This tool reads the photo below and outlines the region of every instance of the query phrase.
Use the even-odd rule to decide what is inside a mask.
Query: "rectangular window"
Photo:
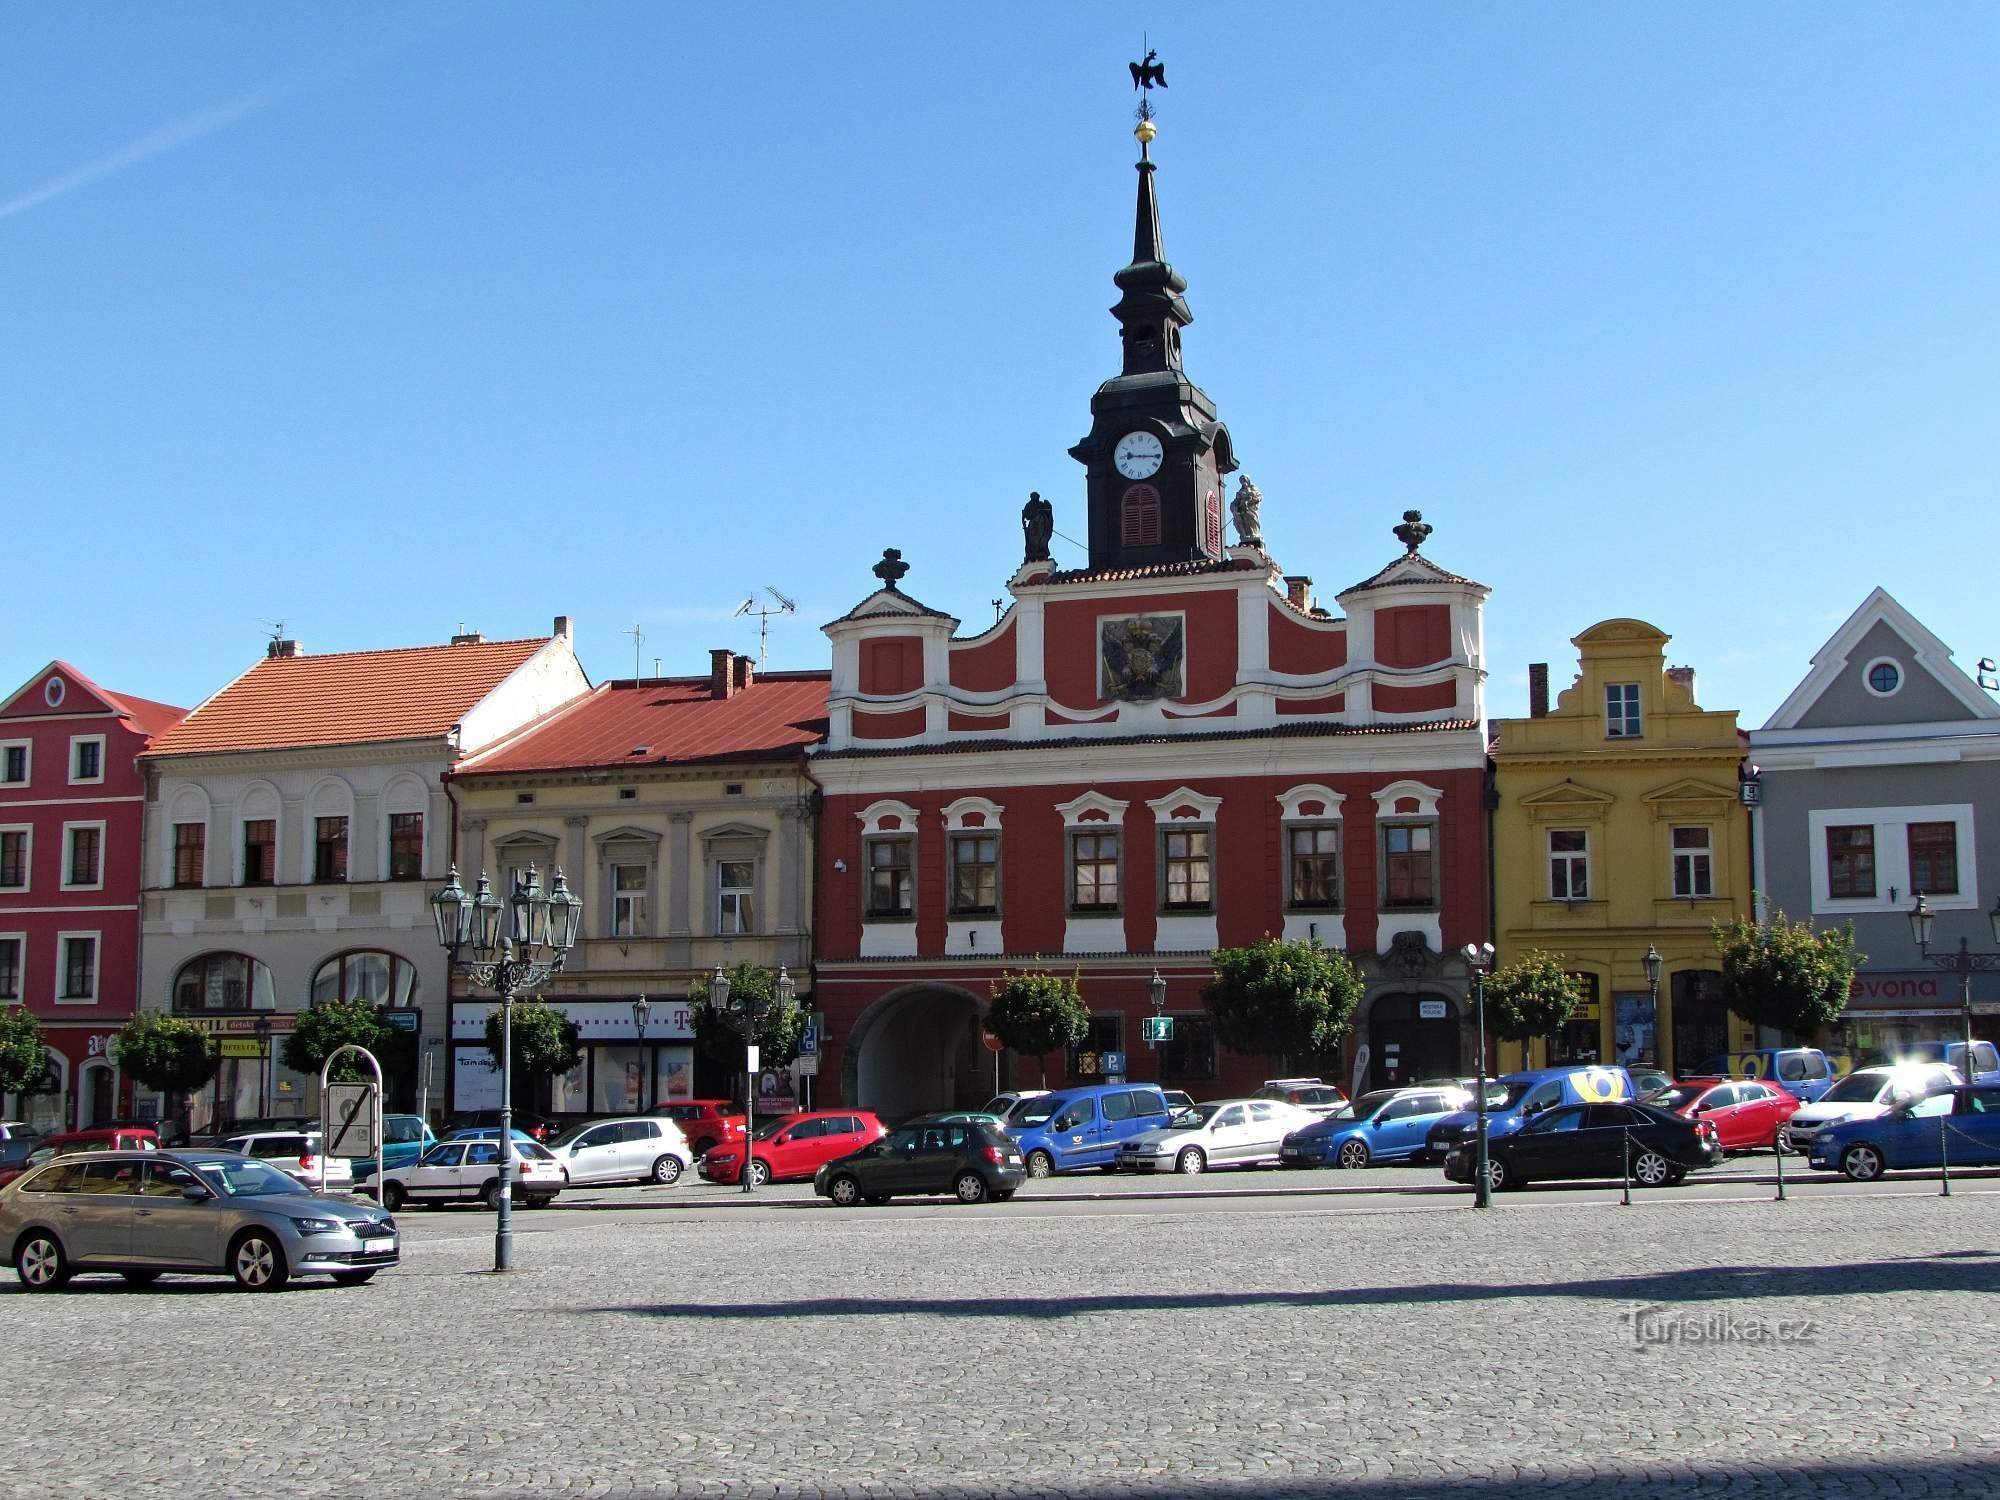
[[[243,883],[247,885],[270,885],[275,881],[275,820],[247,820],[243,826]]]
[[[1610,738],[1639,738],[1642,730],[1638,684],[1607,684],[1605,690],[1606,714],[1606,735]]]
[[[1958,895],[1959,889],[1955,823],[1950,822],[1910,823],[1906,829],[1912,894],[1935,895]]]
[[[72,751],[72,770],[70,778],[72,783],[94,782],[103,780],[103,764],[104,738],[100,736],[77,737],[71,741]]]
[[[424,815],[419,812],[407,813],[392,813],[389,817],[389,880],[417,880],[423,878],[424,836]]]
[[[640,864],[621,864],[612,866],[612,894],[611,935],[615,937],[638,937],[646,935],[648,930],[647,911],[648,867]]]
[[[1549,881],[1550,899],[1558,901],[1580,901],[1589,899],[1588,839],[1586,830],[1550,830],[1548,835],[1549,849]]]
[[[1437,889],[1433,824],[1384,824],[1381,835],[1384,855],[1384,908],[1431,908],[1437,906]]]
[[[1598,980],[1596,974],[1572,973],[1569,977],[1577,981],[1583,992],[1583,1000],[1556,1036],[1549,1040],[1550,1065],[1569,1064],[1593,1064],[1601,1061],[1601,1028],[1598,993]]]
[[[1166,1079],[1193,1081],[1214,1079],[1217,1075],[1217,1050],[1213,1019],[1205,1014],[1175,1014],[1173,1038],[1160,1046],[1160,1076]]]
[[[93,936],[64,936],[62,940],[62,988],[59,997],[64,1000],[87,1000],[96,998],[97,939]]]
[[[724,934],[748,934],[757,931],[754,912],[756,870],[754,861],[720,861],[718,865],[718,930]]]
[[[173,884],[177,887],[199,887],[204,884],[205,866],[205,823],[180,823],[174,825],[174,853]]]
[[[0,889],[26,889],[28,882],[28,872],[30,833],[24,829],[0,831]]]
[[[998,834],[990,833],[955,834],[951,841],[952,881],[952,913],[958,915],[982,915],[996,913],[998,909]]]
[[[1164,909],[1207,911],[1211,906],[1211,831],[1206,829],[1169,829],[1162,834],[1164,873]]]
[[[870,918],[906,918],[913,915],[913,891],[912,887],[913,841],[905,837],[871,839],[867,846],[868,877],[867,914]]]
[[[101,883],[101,862],[102,828],[93,826],[68,826],[65,857],[66,873],[64,883],[69,886],[95,886]]]
[[[1288,830],[1290,877],[1290,905],[1296,909],[1334,910],[1340,907],[1339,848],[1339,828],[1332,826],[1317,827],[1295,827]]]
[[[1095,1080],[1106,1076],[1103,1061],[1103,1054],[1122,1052],[1123,1018],[1120,1014],[1092,1015],[1084,1040],[1067,1052],[1068,1076],[1074,1080]]]
[[[1826,831],[1828,880],[1828,894],[1834,898],[1873,898],[1876,893],[1874,842],[1875,831],[1872,825],[1829,826]]]
[[[29,745],[25,742],[13,742],[0,747],[0,784],[13,785],[26,784],[29,780]]]
[[[22,998],[22,962],[23,940],[20,936],[0,937],[0,1001],[19,1002]]]
[[[1705,898],[1713,895],[1711,830],[1705,826],[1676,826],[1671,829],[1673,895],[1678,898]]]
[[[1072,868],[1070,908],[1078,912],[1116,912],[1119,908],[1119,832],[1074,833],[1071,838]]]
[[[348,832],[348,818],[343,817],[320,817],[315,820],[315,841],[314,880],[320,882],[344,882],[347,878]]]

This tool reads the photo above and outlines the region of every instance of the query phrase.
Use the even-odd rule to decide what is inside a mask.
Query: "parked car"
[[[487,1208],[498,1208],[498,1177],[501,1158],[498,1139],[441,1141],[411,1165],[383,1173],[383,1204],[393,1212],[408,1203],[482,1202]],[[535,1141],[513,1140],[513,1178],[510,1197],[531,1207],[545,1207],[563,1188],[562,1167],[547,1149]]]
[[[153,1129],[161,1147],[172,1148],[189,1144],[190,1136],[185,1119],[144,1117],[134,1115],[117,1117],[97,1123],[104,1128],[123,1127]]]
[[[1767,1081],[1807,1102],[1818,1100],[1842,1076],[1832,1060],[1820,1049],[1794,1047],[1757,1049],[1713,1056],[1692,1070],[1694,1076],[1745,1078]]]
[[[1674,1084],[1674,1080],[1667,1071],[1651,1067],[1627,1067],[1633,1084],[1633,1098],[1645,1102]]]
[[[211,1143],[234,1135],[303,1131],[317,1128],[320,1123],[319,1116],[297,1115],[253,1117],[229,1121],[208,1133]]]
[[[1026,1179],[1025,1165],[1016,1144],[1003,1132],[982,1118],[959,1121],[930,1119],[904,1124],[859,1150],[820,1165],[813,1177],[814,1193],[844,1207],[885,1202],[893,1196],[950,1194],[965,1203],[1010,1199]]]
[[[651,1114],[673,1120],[688,1142],[694,1159],[719,1144],[740,1143],[745,1132],[746,1116],[742,1106],[726,1099],[698,1099],[661,1104],[655,1107]]]
[[[1547,1068],[1503,1075],[1490,1081],[1486,1104],[1489,1140],[1511,1133],[1538,1114],[1565,1104],[1612,1102],[1634,1097],[1630,1075],[1624,1067],[1591,1065]],[[1443,1160],[1452,1148],[1475,1135],[1477,1113],[1469,1106],[1435,1121],[1427,1135],[1424,1159]]]
[[[1309,1123],[1287,1135],[1281,1143],[1279,1162],[1286,1166],[1333,1166],[1356,1169],[1371,1165],[1419,1158],[1427,1151],[1429,1128],[1444,1116],[1472,1105],[1472,1092],[1452,1084],[1444,1087],[1413,1086],[1367,1093],[1345,1109]]]
[[[0,1142],[18,1139],[39,1139],[41,1133],[19,1121],[0,1121]]]
[[[1052,1094],[1006,1126],[1023,1153],[1030,1176],[1042,1178],[1055,1173],[1094,1167],[1115,1172],[1118,1150],[1126,1139],[1167,1125],[1169,1110],[1163,1091],[1156,1085],[1093,1085]],[[1049,1113],[1036,1120],[1045,1104]]]
[[[512,1114],[512,1128],[524,1131],[534,1140],[543,1143],[562,1131],[562,1124],[548,1117],[516,1109]],[[448,1121],[439,1136],[448,1140],[455,1132],[480,1128],[497,1128],[501,1122],[501,1112],[498,1108],[465,1112]]]
[[[1018,1107],[1027,1101],[1047,1097],[1051,1091],[1047,1089],[1030,1089],[998,1093],[985,1104],[983,1112],[999,1115],[1004,1121]]]
[[[959,1110],[933,1112],[901,1122],[906,1125],[984,1123],[999,1129],[1004,1129],[1004,1121],[1001,1115],[986,1111]]]
[[[1276,1164],[1282,1142],[1292,1133],[1320,1119],[1309,1109],[1264,1097],[1201,1103],[1172,1114],[1164,1125],[1127,1138],[1119,1148],[1116,1160],[1120,1170],[1156,1172],[1171,1171],[1193,1176],[1215,1167]]]
[[[0,1182],[4,1182],[19,1174],[27,1158],[39,1143],[39,1137],[22,1134],[0,1142]]]
[[[447,1131],[442,1139],[450,1141],[484,1140],[491,1141],[499,1139],[500,1131],[499,1126],[476,1126]],[[526,1130],[517,1127],[510,1130],[511,1138],[518,1142],[525,1141],[541,1144]]]
[[[1955,1069],[1939,1064],[1869,1066],[1855,1070],[1826,1090],[1816,1101],[1801,1106],[1786,1123],[1781,1138],[1786,1149],[1809,1154],[1817,1134],[1828,1125],[1848,1119],[1876,1117],[1934,1090],[1963,1082]]]
[[[1686,1120],[1666,1110],[1639,1102],[1569,1104],[1545,1110],[1509,1134],[1488,1140],[1488,1181],[1495,1190],[1537,1180],[1596,1178],[1622,1179],[1629,1167],[1632,1182],[1649,1187],[1680,1183],[1691,1169],[1717,1164],[1724,1156],[1713,1124]],[[1451,1180],[1470,1183],[1475,1176],[1476,1143],[1461,1143],[1450,1149],[1444,1173]]]
[[[143,1150],[157,1149],[157,1137],[149,1127],[103,1127],[47,1135],[40,1139],[20,1162],[10,1166],[0,1165],[0,1185],[4,1185],[27,1172],[65,1155],[91,1152],[132,1149]]]
[[[1690,1119],[1705,1119],[1714,1124],[1725,1152],[1758,1149],[1783,1149],[1779,1140],[1782,1127],[1801,1107],[1801,1101],[1794,1095],[1765,1081],[1694,1078],[1681,1081],[1643,1101]]]
[[[411,1165],[438,1141],[423,1117],[413,1114],[386,1114],[383,1119],[382,1167],[386,1170]],[[377,1157],[352,1160],[351,1167],[356,1191],[372,1191],[371,1183],[377,1169]]]
[[[1851,1119],[1828,1125],[1815,1135],[1808,1161],[1813,1168],[1825,1171],[1839,1170],[1856,1182],[1876,1181],[1884,1171],[1939,1167],[1944,1152],[1952,1166],[2000,1165],[2000,1086],[1960,1086],[1934,1090],[1871,1118]]]
[[[1253,1097],[1283,1102],[1310,1110],[1315,1115],[1326,1116],[1349,1104],[1348,1096],[1337,1087],[1315,1077],[1265,1080]]]
[[[811,1179],[825,1162],[851,1154],[885,1134],[887,1129],[872,1111],[843,1109],[818,1111],[771,1119],[758,1127],[747,1145],[750,1153],[749,1173],[753,1186],[772,1181]],[[719,1183],[741,1183],[744,1166],[745,1144],[718,1146],[700,1158],[696,1168],[703,1179]]]
[[[231,1275],[244,1290],[278,1291],[294,1276],[325,1275],[346,1286],[366,1282],[381,1269],[398,1264],[398,1233],[393,1218],[374,1208],[314,1196],[269,1163],[240,1155],[196,1148],[171,1152],[122,1150],[54,1161],[0,1190],[0,1251],[28,1291],[53,1291],[77,1274],[114,1273],[143,1286],[165,1273]]]
[[[238,1153],[266,1161],[306,1187],[321,1192],[347,1192],[353,1187],[353,1171],[347,1159],[324,1155],[321,1135],[317,1131],[311,1133],[293,1132],[258,1133],[232,1136],[219,1143],[220,1149]]]
[[[586,1122],[555,1137],[546,1147],[562,1168],[565,1181],[572,1186],[616,1182],[652,1182],[667,1186],[676,1183],[695,1159],[676,1121],[656,1115]]]
[[[1896,1048],[1896,1063],[1943,1063],[1955,1068],[1966,1083],[1975,1086],[2000,1085],[2000,1051],[1993,1042],[1975,1039],[1972,1043],[1972,1061],[1969,1071],[1966,1065],[1967,1044],[1963,1040],[1914,1042]]]

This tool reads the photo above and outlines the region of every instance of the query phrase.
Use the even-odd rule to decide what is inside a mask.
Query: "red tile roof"
[[[200,705],[177,726],[153,742],[150,756],[417,739],[441,736],[552,638],[541,638],[289,657],[267,657]]]
[[[454,777],[479,775],[673,764],[789,759],[826,736],[829,672],[783,672],[761,676],[726,699],[715,698],[709,677],[610,681],[523,729],[510,739],[463,762]]]
[[[99,694],[125,714],[136,730],[149,736],[157,736],[185,718],[189,710],[122,693],[115,693],[99,688]]]

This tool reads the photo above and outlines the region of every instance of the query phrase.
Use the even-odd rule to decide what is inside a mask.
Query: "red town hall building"
[[[183,719],[186,710],[107,691],[63,661],[55,661],[0,706],[0,1007],[23,1006],[41,1021],[50,1055],[42,1086],[4,1100],[8,1118],[23,1120],[45,1132],[106,1121],[132,1107],[132,1084],[119,1077],[109,1043],[134,1013],[138,992],[144,784],[137,758],[157,736]]]
[[[826,1020],[820,1078],[839,1100],[891,1112],[979,1104],[998,1087],[1038,1085],[1041,1069],[986,1050],[979,1022],[995,980],[1026,967],[1076,975],[1094,1020],[1088,1042],[1047,1064],[1050,1085],[1125,1076],[1215,1096],[1253,1089],[1276,1062],[1220,1050],[1200,1000],[1214,950],[1273,937],[1312,939],[1355,956],[1369,978],[1339,1082],[1352,1089],[1474,1069],[1462,944],[1487,939],[1483,603],[1489,591],[1420,555],[1430,530],[1413,511],[1396,530],[1403,554],[1320,609],[1305,577],[1286,577],[1263,541],[1256,488],[1244,479],[1229,507],[1238,541],[1224,544],[1223,485],[1238,463],[1229,431],[1181,366],[1185,284],[1162,253],[1148,127],[1142,124],[1134,258],[1116,277],[1123,369],[1095,393],[1090,431],[1070,452],[1087,471],[1089,566],[1065,572],[1049,561],[1050,507],[1034,496],[1024,511],[1025,559],[1008,584],[1013,603],[990,629],[961,639],[958,620],[904,591],[905,563],[892,549],[874,569],[882,585],[833,624],[828,738],[809,763],[824,792],[817,853],[817,996]],[[1162,976],[1175,1036],[1157,1049],[1140,1040],[1153,974]]]

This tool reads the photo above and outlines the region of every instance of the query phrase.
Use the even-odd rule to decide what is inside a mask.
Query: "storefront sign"
[[[1849,1007],[1857,1009],[1878,1009],[1913,1006],[1955,1006],[1960,999],[1959,976],[1939,970],[1895,971],[1858,969],[1850,988]],[[1971,976],[1971,989],[1974,1002],[2000,1003],[2000,971],[1979,971]]]
[[[756,1113],[762,1117],[778,1114],[790,1114],[799,1112],[791,1071],[787,1070],[764,1070],[758,1074],[758,1091],[755,1107]]]
[[[1439,998],[1418,1001],[1418,1019],[1423,1020],[1443,1020],[1448,1018],[1449,1012],[1448,1002]]]
[[[483,1046],[462,1046],[454,1049],[452,1061],[453,1076],[451,1097],[453,1110],[461,1112],[500,1108],[502,1095],[500,1073],[491,1066],[492,1053]]]
[[[637,995],[621,999],[599,1000],[547,999],[548,1005],[576,1025],[582,1043],[638,1039],[632,1007]],[[693,1009],[686,1000],[652,1000],[650,1004],[644,1039],[651,1041],[693,1041]],[[498,1007],[498,1000],[453,1000],[450,1033],[454,1041],[484,1042],[487,1016]]]
[[[265,1054],[264,1043],[256,1039],[225,1037],[219,1041],[219,1055],[224,1058],[245,1059],[261,1059]]]
[[[215,1034],[254,1033],[261,1022],[271,1031],[281,1033],[295,1029],[296,1016],[291,1014],[260,1013],[254,1014],[211,1015],[196,1014],[183,1016]]]

